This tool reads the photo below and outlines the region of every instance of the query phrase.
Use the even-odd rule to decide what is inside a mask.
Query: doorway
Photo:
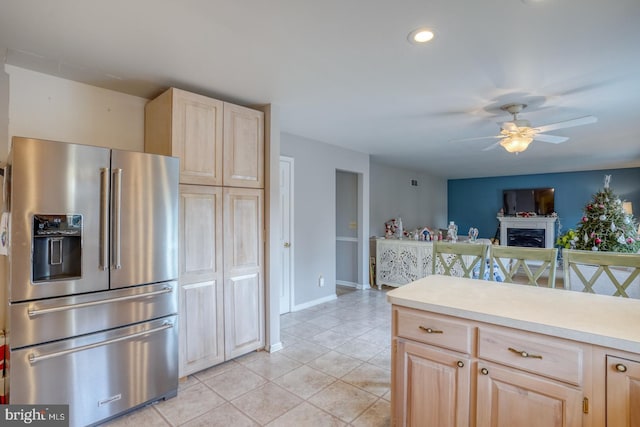
[[[280,156],[280,186],[281,234],[280,238],[282,277],[280,292],[280,314],[289,313],[293,304],[293,270],[294,266],[293,259],[294,254],[293,237],[293,224],[294,220],[293,209],[293,184],[294,160],[292,157]]]
[[[358,214],[359,210],[358,201],[358,174],[350,172],[337,170],[336,173],[336,285],[357,288],[359,282],[358,278],[359,254]]]

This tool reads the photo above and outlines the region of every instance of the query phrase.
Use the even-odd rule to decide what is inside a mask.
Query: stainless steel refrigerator
[[[8,378],[5,382],[10,404],[69,404],[71,426],[94,424],[155,400],[175,396],[178,384],[177,261],[178,229],[178,159],[169,157],[82,145],[14,137],[5,175],[5,210],[9,212],[9,271],[7,295]]]

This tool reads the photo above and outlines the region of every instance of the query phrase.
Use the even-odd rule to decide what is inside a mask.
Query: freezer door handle
[[[109,172],[108,168],[100,168],[100,220],[99,243],[99,269],[104,271],[108,269],[108,221],[108,209],[109,203],[108,196],[109,198],[108,186]]]
[[[102,341],[95,343],[50,353],[39,354],[29,353],[28,360],[32,365],[38,362],[70,354],[103,346],[136,338],[165,330],[173,327],[174,326],[172,322],[167,321],[162,326],[155,328],[119,337]]]
[[[122,169],[116,167],[113,171],[113,177],[112,220],[112,234],[113,256],[112,269],[121,269],[121,210],[122,180]]]
[[[109,303],[125,301],[159,295],[169,293],[173,291],[173,287],[163,287],[162,289],[155,291],[132,295],[128,295],[120,297],[110,298],[100,300],[81,303],[58,306],[40,309],[28,309],[28,316],[32,318],[40,315],[63,311],[94,306]]]

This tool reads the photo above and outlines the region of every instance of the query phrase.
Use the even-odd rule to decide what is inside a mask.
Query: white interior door
[[[282,220],[280,241],[281,247],[282,279],[280,293],[280,314],[287,313],[291,311],[293,295],[293,244],[293,173],[294,159],[289,157],[282,156],[280,162],[280,180],[281,216]]]

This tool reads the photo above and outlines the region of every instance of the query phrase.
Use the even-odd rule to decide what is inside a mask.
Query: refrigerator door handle
[[[112,216],[112,236],[113,258],[112,269],[121,269],[121,221],[121,206],[122,184],[122,169],[116,167],[113,171],[113,183]]]
[[[70,310],[105,304],[143,298],[147,297],[160,295],[172,292],[174,288],[170,287],[163,287],[162,289],[155,291],[144,293],[119,297],[98,300],[81,303],[57,306],[39,309],[29,309],[27,312],[28,316],[31,318],[41,315],[57,312]]]
[[[100,168],[100,220],[99,243],[99,269],[104,271],[108,269],[108,208],[109,202],[108,186],[109,172],[108,168]]]
[[[33,365],[38,362],[66,355],[107,345],[136,338],[165,330],[174,327],[173,323],[167,321],[161,326],[151,329],[131,334],[86,345],[49,353],[39,354],[30,353],[28,357],[29,363]]]

